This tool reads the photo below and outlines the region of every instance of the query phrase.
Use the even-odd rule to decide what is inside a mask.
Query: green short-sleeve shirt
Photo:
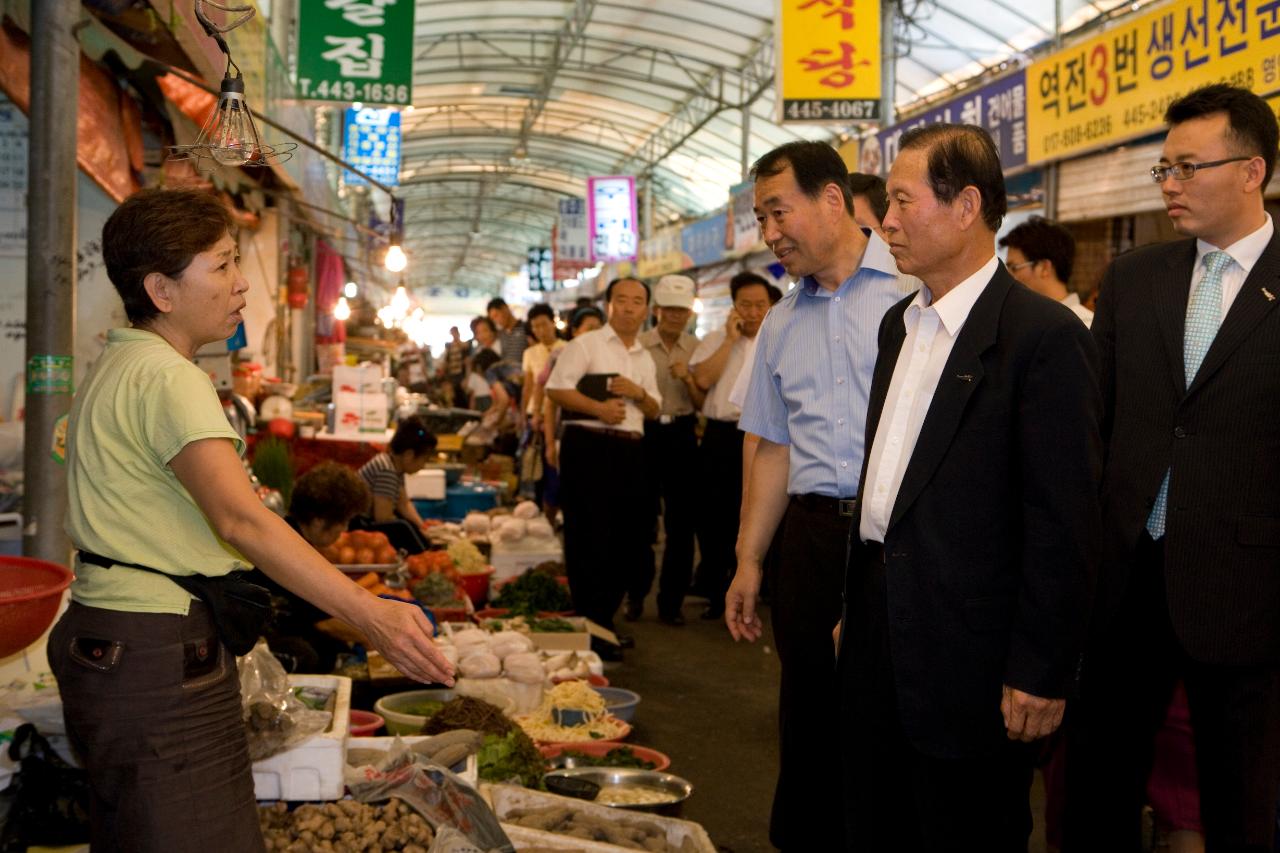
[[[246,559],[220,538],[168,464],[189,442],[217,437],[232,441],[240,454],[245,443],[229,425],[209,376],[155,333],[127,328],[109,330],[106,349],[84,382],[71,407],[67,436],[68,520],[65,528],[74,546],[101,555],[178,574],[217,576],[250,567]],[[116,566],[109,569],[79,562],[71,589],[74,600],[83,604],[113,610],[186,614],[191,597],[186,591],[157,574]]]

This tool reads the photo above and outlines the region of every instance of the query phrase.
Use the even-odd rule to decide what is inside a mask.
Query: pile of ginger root
[[[393,798],[385,803],[368,804],[347,800],[322,804],[304,804],[291,812],[283,802],[259,807],[259,816],[266,849],[270,853],[389,853],[396,850],[405,853],[427,853],[434,837],[430,826],[422,816],[398,799]]]

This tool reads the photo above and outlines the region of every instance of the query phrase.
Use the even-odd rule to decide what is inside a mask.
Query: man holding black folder
[[[565,560],[575,611],[612,630],[614,615],[623,599],[627,580],[640,572],[642,560],[653,560],[648,541],[651,518],[646,501],[643,449],[644,419],[658,417],[661,401],[653,359],[637,338],[648,312],[649,288],[633,277],[611,281],[605,293],[609,320],[606,326],[573,339],[562,351],[546,385],[547,395],[564,410],[565,427],[560,450],[561,500],[565,518]]]

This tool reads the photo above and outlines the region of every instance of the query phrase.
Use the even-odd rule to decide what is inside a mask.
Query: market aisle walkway
[[[765,634],[756,644],[734,643],[722,621],[709,622],[698,619],[704,599],[688,599],[683,610],[688,625],[676,629],[657,622],[655,600],[650,596],[643,619],[632,624],[619,619],[618,626],[636,637],[636,648],[627,652],[625,662],[606,665],[606,673],[614,685],[634,690],[642,696],[630,742],[664,751],[672,760],[671,772],[693,782],[696,791],[681,816],[702,823],[722,853],[771,853],[776,849],[768,842],[768,822],[777,768],[777,694],[781,669],[773,649],[769,607],[762,607]],[[1042,784],[1038,773],[1031,800],[1036,824],[1028,853],[1044,853]]]
[[[643,619],[633,624],[618,620],[619,628],[635,635],[636,648],[627,652],[624,663],[607,665],[606,675],[618,686],[634,690],[642,696],[630,742],[658,749],[672,758],[672,772],[694,783],[695,793],[685,806],[683,816],[702,823],[721,850],[736,853],[767,853],[773,849],[766,836],[778,758],[776,701],[780,671],[765,608],[765,636],[755,644],[734,643],[722,621],[711,622],[699,620],[703,599],[689,599],[684,608],[687,625],[676,629],[657,622],[655,603],[651,596]]]

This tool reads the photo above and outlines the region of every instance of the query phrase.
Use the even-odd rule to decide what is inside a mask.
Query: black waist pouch
[[[222,642],[235,656],[243,656],[253,648],[272,618],[273,611],[270,593],[266,588],[236,577],[237,573],[215,577],[199,575],[179,576],[138,564],[112,559],[80,549],[80,559],[84,562],[107,568],[118,565],[162,575],[202,601],[208,606]]]

